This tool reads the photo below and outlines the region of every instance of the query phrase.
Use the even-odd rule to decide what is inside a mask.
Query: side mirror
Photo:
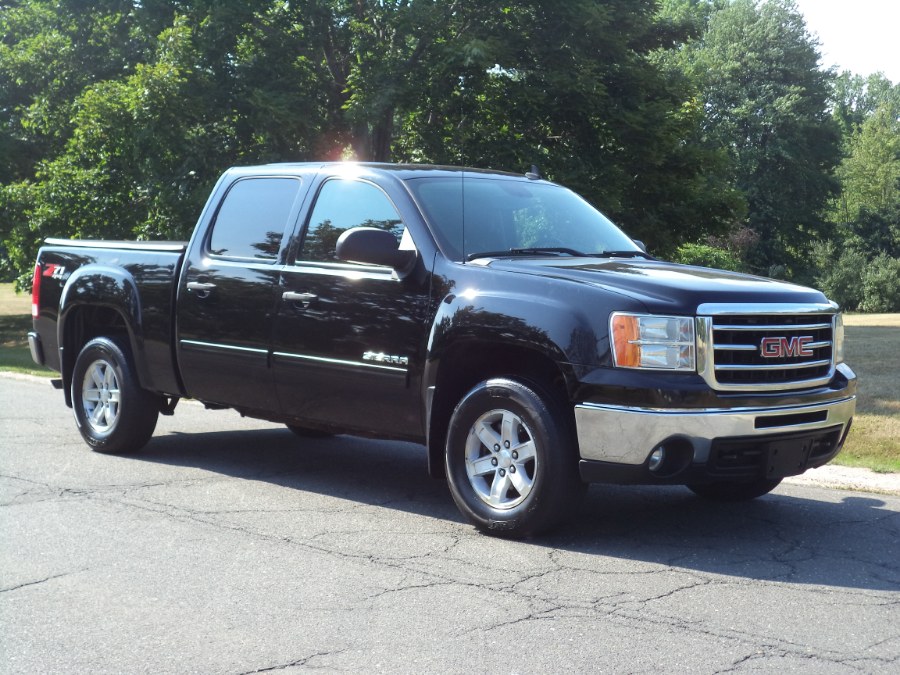
[[[335,252],[337,258],[344,261],[392,267],[401,277],[409,273],[416,259],[416,250],[400,250],[395,236],[388,231],[376,228],[366,227],[359,227],[349,229],[342,233],[337,241]]]
[[[635,239],[631,240],[645,253],[647,253],[648,252],[646,246],[643,241]]]

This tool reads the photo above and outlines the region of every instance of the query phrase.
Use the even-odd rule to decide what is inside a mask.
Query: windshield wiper
[[[597,257],[610,258],[614,257],[629,258],[640,257],[652,260],[654,257],[645,252],[640,250],[628,250],[626,251],[605,251],[593,254],[592,257]]]
[[[528,248],[512,248],[500,251],[492,251],[472,253],[467,256],[467,260],[470,261],[480,258],[537,255],[547,254],[562,255],[567,255],[577,257],[586,257],[590,255],[567,247],[530,247]]]

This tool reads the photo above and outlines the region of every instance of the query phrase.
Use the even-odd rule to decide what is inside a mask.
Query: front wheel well
[[[453,346],[442,355],[437,376],[434,385],[434,396],[431,402],[428,430],[428,473],[435,478],[445,478],[444,455],[448,425],[454,409],[463,396],[479,383],[492,378],[503,377],[524,380],[532,383],[564,403],[569,400],[566,376],[556,362],[542,352],[522,346],[468,341]],[[572,417],[570,424],[574,424],[574,413],[570,413]]]

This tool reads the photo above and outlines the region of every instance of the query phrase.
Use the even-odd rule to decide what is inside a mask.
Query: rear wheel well
[[[429,472],[432,477],[441,478],[445,476],[443,456],[449,422],[454,409],[465,394],[482,381],[497,377],[505,377],[529,381],[563,403],[569,399],[565,375],[553,360],[541,352],[521,346],[470,341],[454,345],[442,355],[434,390],[434,397],[431,403],[428,433],[428,462]],[[574,413],[571,413],[571,423],[574,424]]]
[[[63,350],[61,366],[66,403],[71,406],[71,382],[76,360],[83,347],[94,338],[101,337],[120,338],[130,345],[129,333],[125,318],[113,308],[100,306],[84,306],[73,308],[69,313],[66,319],[62,340]]]

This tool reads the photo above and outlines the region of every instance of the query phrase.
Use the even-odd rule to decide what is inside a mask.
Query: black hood
[[[812,289],[781,281],[727,271],[642,259],[606,259],[596,258],[546,259],[501,258],[488,263],[491,269],[543,276],[601,287],[627,296],[644,303],[651,312],[673,311],[684,315],[685,310],[693,312],[701,303],[828,303],[824,295]]]

